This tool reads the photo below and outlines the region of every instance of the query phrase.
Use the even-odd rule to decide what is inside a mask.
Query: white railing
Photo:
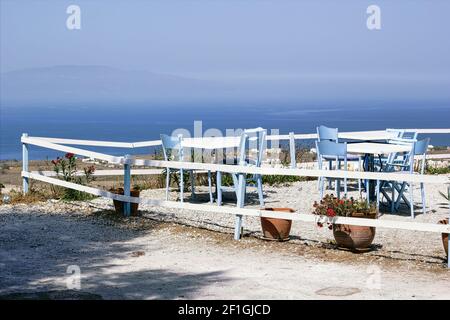
[[[150,160],[134,158],[127,156],[114,156],[64,145],[63,144],[125,148],[136,148],[160,145],[160,140],[132,143],[34,137],[24,134],[21,139],[23,147],[23,191],[28,192],[28,180],[32,179],[124,202],[124,215],[130,215],[130,203],[139,203],[171,208],[232,214],[236,216],[235,239],[240,239],[242,216],[254,216],[278,218],[311,222],[317,222],[319,218],[313,214],[297,213],[286,213],[245,208],[241,206],[236,208],[216,206],[208,204],[190,204],[190,203],[139,198],[130,196],[130,189],[131,175],[153,174],[160,173],[162,169],[135,169],[131,170],[131,166],[146,166],[160,168],[168,167],[176,169],[188,169],[216,171],[227,173],[235,173],[241,175],[250,174],[301,176],[375,180],[377,184],[381,181],[406,181],[412,183],[450,184],[450,179],[446,176],[420,175],[409,175],[394,173],[372,172],[358,172],[308,169],[255,167],[205,163]],[[35,172],[29,172],[28,165],[28,144],[59,151],[68,152],[87,157],[101,160],[118,165],[123,165],[124,170],[97,170],[94,175],[124,175],[124,195],[119,195],[96,188],[81,185],[54,178],[55,173],[47,171]],[[342,217],[335,217],[328,221],[332,223],[389,228],[444,233],[450,233],[450,225],[444,225],[425,223]],[[312,134],[302,135],[291,134],[286,136],[275,136],[278,139],[307,139],[312,139],[316,136]],[[427,133],[450,133],[450,129],[416,129],[417,131]],[[268,136],[268,140],[272,139],[274,136]],[[239,190],[243,186],[237,186]]]

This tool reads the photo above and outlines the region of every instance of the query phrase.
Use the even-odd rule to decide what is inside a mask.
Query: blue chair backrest
[[[425,169],[426,161],[426,157],[428,146],[431,138],[427,138],[413,143],[412,148],[410,153],[406,156],[403,164],[406,165],[404,171],[408,171],[412,174],[414,170],[414,165],[415,157],[413,156],[420,155],[423,157],[418,160],[421,160],[420,171],[423,175]]]
[[[318,141],[328,140],[331,141],[338,142],[338,129],[336,128],[330,128],[322,125],[316,128],[318,139]]]
[[[414,145],[414,155],[426,155],[429,143],[430,143],[430,138],[427,138],[416,142]]]
[[[266,137],[267,133],[266,129],[260,128],[256,128],[252,129],[245,129],[241,135],[238,157],[240,165],[246,163],[247,153],[247,148],[254,147],[253,149],[256,149],[256,159],[252,159],[256,166],[260,167],[265,152],[266,146]],[[256,138],[255,143],[248,141],[252,138]]]
[[[162,143],[164,157],[165,161],[170,161],[169,156],[172,155],[172,150],[173,150],[177,151],[173,154],[176,158],[172,160],[178,161],[176,160],[182,160],[183,156],[183,149],[181,143],[182,138],[181,135],[177,137],[165,135],[166,134],[161,134],[160,136]]]
[[[347,143],[338,143],[331,141],[326,140],[324,141],[316,141],[317,153],[321,156],[329,156],[342,157],[347,158]]]

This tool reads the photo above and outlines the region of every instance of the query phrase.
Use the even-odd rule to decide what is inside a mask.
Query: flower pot
[[[442,233],[442,240],[444,249],[447,256],[448,256],[448,234],[446,233]],[[445,225],[449,224],[449,219],[447,218],[448,219],[444,219],[440,221],[439,220],[439,224],[445,224]]]
[[[292,223],[292,220],[273,218],[261,217],[261,225],[263,234],[263,238],[267,240],[271,240],[284,241],[289,240],[289,235]],[[262,210],[285,212],[289,212],[292,213],[296,211],[290,208],[289,208],[266,208]]]
[[[369,248],[373,241],[375,235],[376,227],[361,226],[341,224],[333,224],[333,234],[336,242],[339,247],[341,247],[353,250],[363,250]],[[351,217],[362,217],[362,215],[354,215]],[[368,217],[366,218],[375,218],[373,217]]]
[[[114,205],[116,213],[121,214],[125,213],[124,212],[124,202],[117,200],[113,200]],[[137,203],[131,203],[131,216],[137,216],[138,214],[138,208],[139,204]],[[118,188],[116,189],[111,189],[110,192],[122,195],[124,194],[124,189],[122,188]],[[139,197],[141,191],[134,189],[130,191],[130,196],[135,197]]]

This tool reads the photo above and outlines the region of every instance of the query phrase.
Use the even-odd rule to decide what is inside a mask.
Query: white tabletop
[[[381,131],[369,131],[367,132],[360,132],[338,133],[338,137],[341,139],[358,140],[366,141],[383,140],[388,140],[396,137],[397,133],[393,132]]]
[[[182,141],[182,147],[186,147],[194,148],[209,149],[234,148],[239,146],[240,142],[240,136],[235,136],[233,137],[210,137],[188,138],[184,138]]]
[[[353,143],[347,144],[347,152],[353,154],[372,154],[377,155],[388,154],[398,152],[411,152],[411,146],[406,145],[390,144],[380,143],[364,142],[362,143]]]

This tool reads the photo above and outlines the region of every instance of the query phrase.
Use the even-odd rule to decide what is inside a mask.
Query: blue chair
[[[260,167],[262,163],[263,158],[266,148],[266,137],[267,131],[262,128],[257,128],[253,129],[247,129],[241,134],[239,147],[238,148],[238,156],[233,160],[233,164],[238,165]],[[219,206],[222,204],[223,191],[231,191],[235,192],[239,205],[239,196],[238,192],[239,180],[238,178],[239,174],[231,174],[233,181],[233,187],[229,188],[229,187],[222,186],[222,172],[218,171],[217,174],[217,202]],[[245,173],[244,175],[243,184],[243,193],[245,198],[247,186],[255,186],[257,189],[260,206],[264,207],[262,176],[259,174],[254,174],[249,179]],[[247,155],[247,151],[254,141],[254,147],[256,157],[254,159]],[[244,203],[245,199],[241,202]]]
[[[348,170],[347,169],[347,143],[338,143],[331,141],[326,140],[324,141],[316,141],[316,148],[318,156],[318,165],[320,170],[322,170],[323,163],[324,159],[331,159],[336,161],[336,169],[340,170],[342,160],[344,164],[344,171]],[[336,196],[340,199],[340,179],[336,179],[330,178],[331,179],[336,180],[335,187]],[[320,183],[319,190],[320,188],[320,199],[322,199],[324,192],[324,179],[319,179]],[[345,198],[347,195],[347,178],[344,178],[344,190]]]
[[[410,174],[414,174],[415,162],[416,156],[421,163],[419,165],[419,170],[420,174],[424,174],[425,169],[426,165],[426,156],[428,148],[430,142],[430,138],[426,138],[415,143],[410,153],[406,156],[403,164],[393,164],[393,166],[399,166],[402,173]],[[395,209],[398,210],[402,198],[406,204],[410,207],[411,217],[414,218],[414,208],[413,187],[413,183],[404,181],[400,184],[395,182],[394,186],[398,192],[397,199],[395,203]],[[422,205],[422,209],[424,214],[426,213],[426,205],[424,183],[420,183]],[[404,195],[405,190],[409,192],[409,201]]]
[[[316,127],[317,135],[318,138],[317,141],[331,141],[337,143],[339,142],[338,137],[338,128],[331,128],[321,125],[318,127]],[[358,168],[361,172],[362,157],[357,155],[347,154],[347,161],[358,161]],[[333,161],[335,160],[333,157],[329,158],[322,156],[323,160],[328,162],[328,169],[332,171]],[[358,179],[358,190],[361,194],[361,179]],[[319,180],[319,189],[322,181],[325,177],[321,177]],[[331,190],[331,183],[332,179],[328,179],[329,183],[329,187]],[[341,161],[344,159],[340,159]]]
[[[387,157],[383,157],[379,159],[376,163],[379,171],[386,172],[392,172],[398,169],[395,165],[399,166],[405,165],[406,158],[409,154],[401,153],[390,153]],[[386,143],[393,144],[407,145],[412,147],[417,140],[418,133],[415,131],[410,131],[402,129],[386,129],[386,131],[394,134],[392,138],[386,141],[388,142]],[[380,192],[391,206],[391,213],[395,212],[395,195],[397,191],[396,188],[395,182],[391,181],[381,181],[379,188]],[[390,191],[391,195],[388,195],[387,191]]]
[[[182,136],[175,137],[162,134],[160,136],[162,142],[162,146],[164,158],[165,161],[184,161],[184,150],[182,146]],[[180,179],[180,201],[183,202],[184,198],[184,182],[183,175],[184,171],[188,171],[191,176],[191,182],[192,196],[194,197],[195,188],[194,185],[195,180],[194,175],[195,170],[177,169],[166,167],[166,201],[169,197],[170,175],[171,170],[175,171],[179,171]],[[213,201],[212,192],[211,171],[208,171],[208,181],[210,201],[212,203]]]

